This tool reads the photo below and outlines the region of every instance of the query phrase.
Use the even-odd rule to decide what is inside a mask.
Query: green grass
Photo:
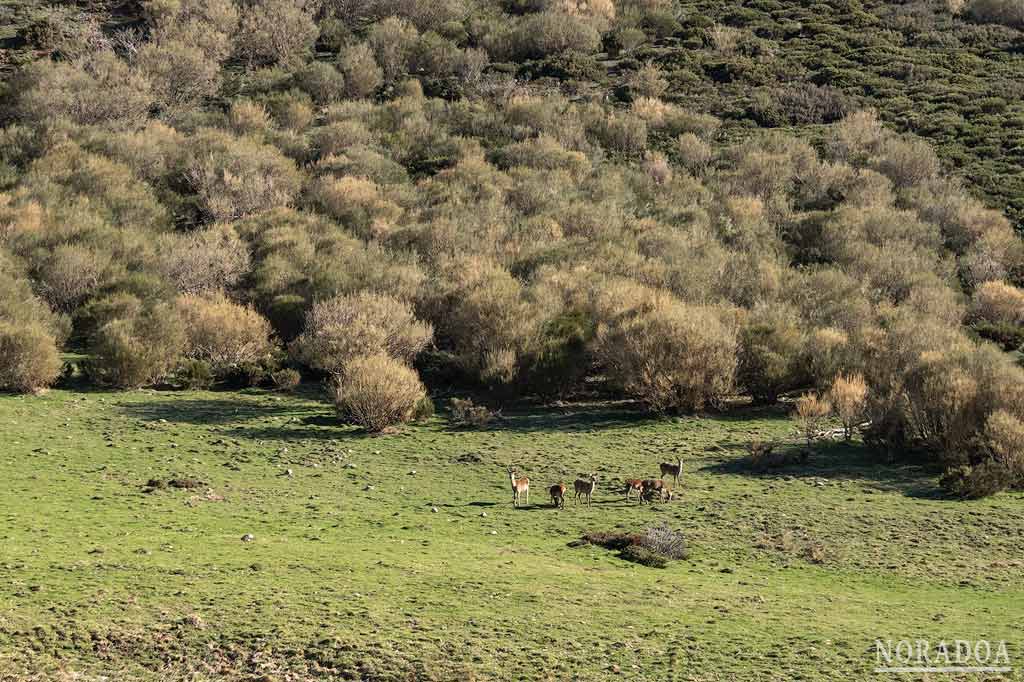
[[[40,397],[0,396],[0,548],[0,679],[110,674],[115,679],[164,680],[197,673],[196,679],[427,679],[506,680],[563,679],[708,680],[875,679],[875,638],[1006,639],[1015,665],[1024,614],[1021,495],[1006,493],[978,503],[942,499],[931,471],[884,464],[859,445],[822,445],[804,466],[763,475],[744,466],[745,445],[753,438],[789,437],[791,427],[782,410],[746,410],[711,418],[650,419],[614,404],[509,412],[500,424],[478,431],[452,429],[444,417],[376,439],[335,424],[330,408],[314,396],[279,396],[262,392],[52,392]],[[627,563],[601,547],[566,547],[588,530],[637,529],[663,521],[686,531],[691,557],[661,570]],[[686,461],[682,499],[654,507],[622,502],[618,479],[651,475],[678,451]],[[593,508],[548,509],[545,486],[594,469],[601,479]],[[532,480],[531,508],[514,511],[504,467],[511,460]],[[199,478],[202,488],[143,491],[147,479]]]

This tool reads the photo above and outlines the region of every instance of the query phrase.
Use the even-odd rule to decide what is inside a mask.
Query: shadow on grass
[[[822,443],[810,448],[807,460],[773,468],[755,467],[748,456],[722,458],[718,461],[699,468],[703,472],[744,476],[766,479],[782,479],[786,478],[868,482],[880,490],[897,492],[909,497],[924,499],[951,499],[937,484],[937,478],[941,472],[934,463],[920,457],[911,461],[890,463],[883,454],[857,443]],[[804,448],[798,445],[783,446],[795,452]]]
[[[485,426],[475,427],[449,426],[450,431],[476,431],[481,432],[504,431],[532,432],[551,431],[584,431],[623,428],[630,428],[659,421],[659,417],[643,411],[639,406],[631,403],[617,403],[613,405],[599,404],[572,405],[563,407],[538,407],[527,410],[519,409],[504,411],[501,416]],[[450,412],[446,409],[438,412],[446,417],[450,417]]]

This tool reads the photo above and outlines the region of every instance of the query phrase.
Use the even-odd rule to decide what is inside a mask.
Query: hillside
[[[1009,640],[1018,627],[1024,448],[1024,213],[1021,16],[1017,2],[700,4],[679,0],[154,0],[135,4],[7,2],[0,6],[0,449],[12,484],[0,494],[6,552],[0,566],[0,677],[253,680],[874,679],[876,639]]]

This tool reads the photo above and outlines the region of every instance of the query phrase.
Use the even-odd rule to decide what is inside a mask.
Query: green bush
[[[37,392],[50,386],[61,374],[62,364],[54,336],[44,325],[37,322],[27,324],[21,323],[15,324],[0,318],[0,390],[24,393]]]
[[[346,364],[344,372],[338,377],[333,386],[334,400],[339,415],[342,419],[359,425],[371,432],[379,432],[385,429],[414,419],[422,408],[426,392],[415,371],[400,361],[381,354],[353,358]]]
[[[158,302],[146,305],[139,311],[124,317],[117,317],[105,323],[94,332],[88,343],[89,361],[89,374],[99,383],[120,388],[134,388],[154,384],[166,378],[177,365],[182,356],[186,341],[184,326],[175,308],[170,304]]]

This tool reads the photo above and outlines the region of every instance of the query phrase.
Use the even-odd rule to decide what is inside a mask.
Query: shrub
[[[714,157],[714,152],[708,144],[692,133],[685,133],[678,137],[676,147],[679,160],[684,166],[696,175],[701,175],[707,170]]]
[[[845,438],[848,442],[852,437],[853,431],[864,420],[868,389],[865,379],[862,374],[854,374],[849,376],[839,375],[834,381],[828,395],[828,400],[843,425]]]
[[[233,288],[249,270],[250,264],[249,247],[237,234],[230,225],[218,224],[207,228],[193,231],[183,235],[163,236],[158,240],[156,269],[173,284],[180,294],[211,294]]]
[[[453,398],[450,401],[452,420],[456,425],[462,426],[481,427],[487,425],[499,415],[484,405],[477,405],[470,398],[465,399]]]
[[[967,15],[976,21],[986,23],[995,23],[1017,28],[1024,28],[1024,6],[1014,0],[970,0],[965,9]]]
[[[806,440],[808,447],[812,446],[813,442],[819,437],[832,409],[827,399],[821,398],[816,393],[809,393],[800,397],[796,402],[796,408],[793,417],[799,432]]]
[[[406,71],[408,62],[419,37],[416,27],[404,19],[393,16],[386,18],[370,27],[367,36],[367,44],[373,52],[376,63],[381,67],[383,78],[389,82],[396,82]]]
[[[324,177],[311,190],[312,198],[324,213],[339,221],[355,233],[365,238],[384,236],[401,214],[401,207],[383,196],[380,186],[368,179],[349,176],[338,178]]]
[[[243,99],[239,99],[233,102],[228,112],[228,122],[231,129],[240,136],[261,134],[267,132],[272,126],[270,116],[265,106],[261,103]]]
[[[22,323],[14,323],[0,318],[0,390],[18,392],[37,392],[51,385],[60,376],[62,365],[54,335],[40,322]]]
[[[652,63],[646,63],[640,68],[630,74],[626,81],[626,86],[633,97],[644,97],[659,98],[667,91],[669,84],[663,75],[661,69]]]
[[[141,75],[133,71],[112,52],[102,51],[74,63],[43,61],[34,62],[19,73],[10,92],[16,93],[15,110],[21,119],[27,123],[47,127],[62,119],[81,125],[108,125],[123,128],[135,127],[145,120],[152,100],[149,82]]]
[[[192,390],[200,390],[209,388],[214,383],[215,377],[213,369],[209,363],[205,361],[197,359],[187,359],[178,367],[174,373],[174,380],[184,388]]]
[[[140,48],[134,62],[150,84],[155,101],[164,108],[181,110],[215,94],[220,86],[220,64],[209,56],[199,47],[174,40],[162,43],[149,43]]]
[[[673,529],[665,521],[661,525],[649,527],[639,534],[637,541],[638,545],[657,555],[668,559],[677,560],[686,559],[688,555],[687,545],[682,531]]]
[[[317,38],[319,31],[304,0],[265,0],[247,6],[242,12],[236,46],[237,52],[251,64],[281,64],[287,67],[301,62],[310,52]]]
[[[334,382],[334,400],[339,416],[343,419],[357,424],[371,432],[379,432],[391,426],[407,422],[414,418],[426,394],[425,388],[414,370],[400,361],[382,354],[354,357],[346,363],[343,373]]]
[[[784,312],[777,314],[760,311],[739,331],[737,383],[748,391],[756,401],[771,403],[776,401],[781,393],[798,387],[805,379],[802,365],[805,337],[793,319]]]
[[[985,322],[995,324],[1024,325],[1024,290],[1002,282],[990,281],[982,284],[975,290],[970,306],[968,319],[972,322]]]
[[[376,354],[384,354],[403,362],[411,362],[426,346],[432,338],[431,326],[417,321],[410,306],[389,296],[367,292],[340,296],[315,303],[307,315],[303,333],[292,343],[290,350],[295,359],[311,367],[334,374],[341,373],[348,362],[354,357]]]
[[[215,220],[229,220],[290,203],[300,186],[301,175],[294,163],[274,148],[250,138],[237,138],[220,131],[206,129],[199,132],[191,141],[189,157],[186,162],[185,177],[196,194],[203,211]]]
[[[221,294],[208,297],[186,295],[179,297],[176,302],[177,311],[183,321],[186,338],[183,354],[187,358],[207,363],[216,375],[223,376],[230,371],[245,364],[258,363],[266,359],[273,349],[270,323],[253,309],[233,303]]]
[[[692,306],[662,296],[647,310],[639,310],[624,316],[598,332],[596,354],[600,364],[606,368],[610,377],[625,393],[638,399],[654,410],[660,412],[692,411],[719,404],[732,390],[736,366],[736,334],[734,329],[722,319],[720,312],[712,308]]]
[[[383,83],[383,72],[376,62],[372,51],[366,44],[360,43],[344,49],[338,58],[338,67],[344,78],[347,96],[355,98],[362,98],[371,95]]]
[[[523,17],[513,26],[495,35],[489,36],[487,48],[493,59],[522,61],[532,59],[542,59],[546,56],[574,52],[592,55],[599,49],[601,38],[599,32],[586,18],[555,11],[546,11]]]
[[[35,269],[34,278],[41,297],[55,310],[66,313],[70,313],[83,303],[87,297],[94,293],[103,281],[111,264],[110,254],[81,245],[63,244],[54,248]]]
[[[346,91],[346,85],[345,76],[332,65],[321,61],[312,61],[296,73],[295,78],[299,87],[319,104],[327,104],[341,99]]]
[[[875,169],[890,178],[897,188],[908,188],[922,183],[937,176],[940,170],[938,158],[929,144],[923,140],[892,138],[882,143],[878,157],[874,162]]]
[[[301,375],[297,370],[290,368],[284,368],[271,373],[270,378],[276,391],[291,392],[301,384]]]
[[[89,371],[92,377],[100,383],[121,388],[135,388],[155,383],[165,378],[180,360],[186,340],[186,336],[181,319],[172,305],[158,302],[147,305],[137,312],[125,317],[119,317],[107,322],[98,328],[89,340],[88,349],[90,354]]]
[[[973,463],[953,467],[942,477],[940,484],[961,498],[981,498],[1009,488],[1020,487],[1024,480],[1024,421],[1004,410],[997,410],[988,417],[976,451],[972,457]]]

